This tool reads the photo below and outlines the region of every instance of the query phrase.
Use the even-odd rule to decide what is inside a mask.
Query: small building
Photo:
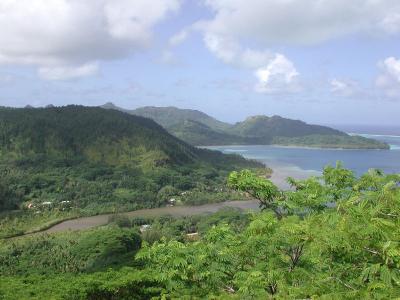
[[[141,225],[139,229],[141,233],[142,233],[150,229],[151,229],[151,225],[149,224],[143,224],[145,225]]]
[[[186,239],[190,241],[194,241],[199,239],[200,237],[199,233],[197,232],[193,232],[195,233],[187,233],[186,235]]]

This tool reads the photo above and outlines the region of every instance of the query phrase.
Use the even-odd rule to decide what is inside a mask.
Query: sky
[[[400,1],[394,0],[150,0],[0,0],[0,105],[15,107],[78,104],[94,106],[110,102],[122,107],[131,109],[143,106],[173,106],[200,110],[223,121],[232,122],[240,121],[251,115],[277,115],[319,124],[345,124],[400,125]]]

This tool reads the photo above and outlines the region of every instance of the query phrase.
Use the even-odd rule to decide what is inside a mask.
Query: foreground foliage
[[[226,209],[212,215],[202,215],[180,218],[165,216],[154,218],[139,218],[129,219],[121,215],[116,215],[110,218],[110,224],[104,227],[80,232],[69,232],[54,234],[41,234],[4,240],[0,240],[0,299],[147,299],[162,294],[163,286],[157,279],[157,275],[141,261],[133,259],[141,245],[143,239],[144,243],[152,244],[162,239],[171,240],[188,241],[186,234],[197,231],[203,234],[213,226],[226,222],[232,224],[234,230],[238,232],[248,224],[250,216],[234,209]],[[151,228],[139,236],[139,226],[145,224],[151,224]]]
[[[33,268],[28,272],[19,267],[1,269],[0,298],[13,299],[14,291],[18,291],[19,299],[37,298],[76,299],[148,299],[153,298],[174,299],[178,298],[243,299],[392,299],[400,297],[400,175],[385,175],[373,170],[359,178],[355,177],[352,172],[339,166],[325,168],[322,178],[311,178],[303,181],[289,180],[293,187],[292,191],[282,192],[266,179],[258,176],[249,171],[233,172],[229,178],[230,186],[239,190],[248,192],[259,199],[262,212],[242,215],[238,212],[230,211],[222,212],[216,215],[185,219],[163,218],[155,220],[125,220],[114,218],[111,222],[130,229],[118,229],[114,226],[109,227],[117,237],[136,235],[134,227],[143,224],[151,224],[154,232],[143,233],[141,250],[129,252],[126,247],[120,252],[121,264],[108,264],[111,270],[83,268],[79,270],[48,270],[53,276],[45,276],[37,261],[41,251],[31,252]],[[15,254],[17,265],[28,259],[24,251],[42,243],[20,242],[26,246],[12,245],[8,244],[0,254],[8,258]],[[98,234],[97,238],[79,239],[80,253],[91,253],[93,239],[101,241],[102,237]],[[197,239],[188,238],[186,234],[193,232],[199,233]],[[123,239],[104,236],[118,245]],[[119,267],[128,264],[124,253],[132,256],[129,267]],[[41,248],[46,254],[58,248]],[[60,244],[65,239],[61,235],[56,238]],[[90,254],[85,261],[93,261]],[[89,234],[95,237],[96,231]]]
[[[340,166],[326,168],[322,179],[313,178],[303,181],[291,181],[296,191],[282,193],[269,182],[246,171],[230,174],[230,184],[238,189],[248,191],[260,199],[264,212],[254,215],[251,223],[240,234],[236,234],[227,224],[213,228],[200,241],[193,243],[183,243],[176,241],[165,241],[143,249],[138,256],[158,272],[158,280],[165,285],[164,292],[172,297],[184,294],[202,297],[210,294],[251,298],[266,298],[270,297],[303,299],[321,296],[329,298],[366,299],[370,298],[385,299],[400,297],[400,201],[399,176],[391,175],[385,176],[376,171],[371,171],[358,179]]]

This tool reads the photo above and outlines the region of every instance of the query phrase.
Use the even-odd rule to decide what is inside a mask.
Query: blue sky
[[[273,0],[152,0],[95,0],[89,1],[67,0],[3,0],[0,6],[0,105],[21,107],[29,104],[34,106],[75,104],[100,105],[109,101],[126,108],[145,106],[173,106],[198,109],[224,121],[235,122],[255,114],[278,115],[322,124],[364,124],[399,125],[400,99],[400,2],[392,0],[355,1],[333,0],[293,0],[289,1]]]

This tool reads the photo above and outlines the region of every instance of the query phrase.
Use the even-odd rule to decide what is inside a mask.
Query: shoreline
[[[301,149],[314,150],[327,150],[346,151],[360,151],[364,150],[371,151],[383,151],[392,150],[389,148],[351,148],[335,147],[337,148],[329,147],[321,147],[293,145],[284,145],[276,144],[272,144],[270,145],[266,145],[269,146],[279,148]]]
[[[381,137],[396,138],[400,138],[400,135],[380,134],[376,134],[360,133],[347,133],[350,135],[356,135],[368,137],[368,136]]]
[[[240,144],[236,145],[223,145],[201,146],[195,146],[195,147],[204,149],[215,150],[219,150],[213,148],[226,147],[245,147],[260,146],[264,146],[278,148],[298,149],[317,150],[326,150],[347,151],[364,151],[362,150],[371,151],[389,151],[393,149],[389,148],[352,148],[334,147],[336,148],[330,147],[319,147],[309,146],[291,145],[269,144]]]
[[[291,188],[287,182],[287,178],[291,177],[297,180],[303,180],[308,178],[312,176],[322,176],[322,171],[315,170],[311,169],[312,170],[303,169],[298,166],[286,163],[280,162],[276,160],[270,159],[261,159],[247,156],[246,154],[247,150],[234,149],[240,147],[263,146],[278,148],[290,148],[297,149],[305,147],[300,147],[269,145],[228,145],[226,146],[207,146],[207,149],[212,149],[226,153],[234,153],[242,156],[247,159],[256,160],[264,164],[268,168],[272,169],[272,173],[269,179],[271,181],[281,190],[290,190]],[[222,151],[219,148],[222,147],[228,147],[233,148],[232,152],[226,149]],[[309,148],[312,150],[320,150],[315,148]],[[328,150],[326,147],[321,150]],[[335,150],[342,150],[340,149],[332,149]]]
[[[290,185],[287,182],[287,177],[291,177],[297,180],[303,180],[313,176],[321,176],[322,172],[315,170],[306,170],[296,166],[286,165],[282,164],[272,165],[270,164],[269,166],[273,171],[269,180],[271,180],[279,189],[283,190],[287,190],[291,189]]]

